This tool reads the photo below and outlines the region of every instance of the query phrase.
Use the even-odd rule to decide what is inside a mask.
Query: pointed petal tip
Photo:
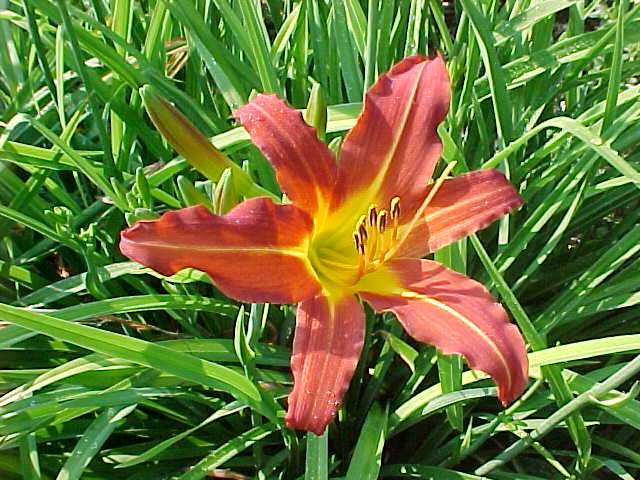
[[[429,72],[435,78],[437,77],[445,84],[443,89],[438,89],[437,93],[442,96],[445,92],[447,97],[446,108],[442,114],[442,120],[448,112],[448,108],[450,93],[450,80],[444,57],[439,53],[434,56],[426,56],[418,54],[404,58],[391,67],[389,71],[381,75],[376,83],[369,88],[365,95],[365,108],[367,103],[375,103],[375,97],[384,93],[388,87],[387,83],[393,79],[426,62],[425,68],[432,68]],[[385,78],[387,81],[380,81]],[[436,123],[440,123],[441,119],[440,120]]]
[[[417,54],[405,57],[397,63],[391,68],[390,72],[398,73],[406,70],[411,67],[424,62],[433,62],[438,65],[446,68],[446,64],[443,53],[437,49],[429,53],[429,55]]]
[[[485,173],[487,181],[491,182],[497,185],[507,185],[511,187],[509,206],[508,212],[518,208],[524,204],[524,200],[510,181],[505,175],[504,173],[494,168],[490,169],[473,171],[464,175],[468,175],[477,173],[480,174]]]
[[[243,118],[248,114],[254,104],[260,104],[266,102],[270,100],[276,100],[285,103],[282,99],[275,94],[262,93],[258,93],[245,104],[233,110],[232,114],[235,119],[241,123],[243,122]]]
[[[405,58],[396,64],[387,72],[379,76],[374,85],[366,92],[363,108],[355,125],[345,138],[341,148],[338,176],[331,205],[336,209],[352,197],[362,198],[362,204],[353,210],[366,210],[370,204],[387,205],[394,196],[398,195],[402,197],[404,205],[418,205],[442,151],[442,142],[436,130],[449,111],[451,92],[450,80],[444,60],[440,55],[432,58],[420,55]]]
[[[333,421],[349,385],[358,362],[364,341],[364,309],[353,295],[339,300],[330,300],[324,296],[318,296],[312,299],[303,301],[298,308],[291,364],[294,380],[294,386],[288,398],[288,405],[285,423],[290,428],[307,431],[320,435],[325,431],[327,425]]]
[[[159,260],[153,253],[151,249],[146,248],[138,242],[144,238],[157,236],[156,229],[158,224],[170,224],[178,222],[191,221],[205,221],[212,216],[208,209],[201,205],[193,206],[174,211],[168,211],[162,214],[158,219],[152,220],[139,220],[129,227],[120,232],[119,251],[126,257],[135,262],[139,263],[152,269],[165,276],[170,276],[176,273],[176,269],[164,262]]]
[[[119,249],[122,254],[126,257],[132,260],[137,261],[134,257],[136,250],[133,243],[136,236],[146,227],[143,225],[149,221],[139,220],[132,225],[125,229],[120,232],[120,236]]]
[[[459,355],[463,357],[470,368],[484,373],[493,378],[498,389],[498,393],[497,397],[502,407],[506,407],[519,397],[523,393],[527,386],[529,381],[529,367],[525,344],[519,330],[516,325],[512,323],[508,323],[504,327],[502,334],[507,339],[515,357],[517,366],[511,366],[510,370],[511,380],[500,380],[496,378],[496,372],[493,365],[488,366],[477,362],[474,355],[470,355],[469,351],[462,348],[456,348],[438,347],[439,351],[446,355]],[[503,311],[502,306],[496,302],[495,307]]]
[[[312,227],[312,221],[306,213],[291,205],[279,205],[264,197],[257,197],[241,203],[224,216],[213,215],[201,205],[164,213],[158,220],[140,221],[121,233],[120,250],[125,256],[166,276],[170,276],[185,268],[195,268],[208,274],[221,292],[230,297],[240,301],[255,303],[294,303],[312,297],[318,293],[320,286],[301,249],[309,235]]]
[[[335,157],[325,144],[318,139],[316,130],[305,122],[301,112],[292,107],[284,100],[273,94],[259,94],[245,105],[235,110],[234,116],[249,134],[253,143],[263,154],[275,169],[278,182],[282,190],[294,204],[312,215],[323,205],[329,201],[333,187],[336,170]]]
[[[313,433],[318,436],[320,436],[324,433],[328,426],[333,420],[335,416],[335,412],[329,416],[318,417],[315,421],[309,422],[300,421],[300,419],[294,417],[293,414],[288,411],[285,417],[285,426],[290,429],[304,431]]]
[[[507,406],[519,397],[520,397],[527,387],[529,382],[529,363],[526,346],[523,338],[517,326],[510,322],[505,328],[505,333],[518,356],[517,367],[513,368],[512,373],[515,377],[509,386],[500,384],[498,388],[498,398],[503,407]],[[500,304],[496,304],[501,308]]]
[[[389,311],[395,314],[407,333],[418,341],[436,346],[444,354],[459,354],[465,358],[470,368],[484,372],[491,376],[498,387],[498,397],[503,405],[507,405],[522,394],[528,383],[528,359],[525,343],[516,325],[511,323],[506,312],[483,285],[459,273],[452,271],[433,261],[410,259],[396,259],[389,264],[387,274],[369,281],[367,291],[359,293],[377,312]],[[393,275],[406,294],[401,296],[395,293],[399,287],[388,291],[389,275]]]

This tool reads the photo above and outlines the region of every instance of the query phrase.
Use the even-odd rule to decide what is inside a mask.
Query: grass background
[[[640,370],[640,234],[640,86],[640,4],[634,1],[544,0],[459,0],[454,4],[428,0],[168,0],[135,2],[131,0],[1,0],[0,17],[0,322],[0,478],[38,479],[348,478],[527,479],[584,478],[634,478],[640,475],[640,405],[633,380]],[[265,188],[279,195],[272,170],[229,114],[257,91],[276,92],[298,108],[306,107],[312,87],[318,84],[328,104],[327,141],[335,141],[354,124],[365,88],[400,58],[436,49],[445,53],[454,87],[450,114],[440,130],[446,162],[457,161],[455,173],[493,166],[505,171],[527,201],[525,207],[491,228],[435,254],[438,260],[485,283],[500,298],[530,345],[531,383],[523,397],[505,410],[499,409],[492,383],[462,368],[462,363],[409,340],[392,317],[368,315],[365,351],[339,417],[322,438],[282,429],[283,402],[291,382],[288,366],[295,309],[289,306],[240,305],[222,296],[203,275],[190,270],[166,279],[126,260],[117,252],[118,233],[130,221],[199,202],[221,212],[236,200],[224,179],[205,180],[177,156],[150,124],[138,89],[148,84],[170,101]]]

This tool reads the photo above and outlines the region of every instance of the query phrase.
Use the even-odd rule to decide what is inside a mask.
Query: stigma
[[[359,274],[361,275],[375,268],[383,263],[391,247],[397,242],[400,213],[400,198],[396,196],[392,198],[388,209],[378,210],[378,206],[374,204],[370,205],[366,215],[362,215],[357,222],[353,235],[356,250],[359,256]]]

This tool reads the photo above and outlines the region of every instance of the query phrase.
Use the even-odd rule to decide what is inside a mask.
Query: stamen
[[[406,240],[420,218],[439,190],[449,174],[453,169],[457,162],[453,161],[448,164],[447,165],[439,178],[433,185],[427,196],[406,228],[402,237],[399,242],[395,243],[389,254],[395,254]]]
[[[366,215],[361,215],[357,223],[353,236],[359,259],[358,277],[375,268],[384,262],[386,258],[393,255],[406,240],[409,234],[428,206],[455,165],[454,161],[446,167],[438,180],[433,184],[427,196],[416,212],[405,231],[402,237],[398,242],[398,235],[400,224],[401,209],[399,196],[395,196],[390,200],[389,210],[384,209],[378,212],[376,204],[370,204]],[[387,229],[393,227],[391,233],[387,235]]]
[[[378,246],[378,239],[379,235],[377,229],[378,214],[376,206],[373,203],[369,208],[368,212],[368,216],[369,226],[371,230],[371,240],[368,246],[368,259],[373,262],[376,258]]]
[[[368,250],[367,245],[370,234],[367,228],[366,221],[367,219],[365,215],[362,215],[359,220],[358,224],[357,231],[360,237],[360,241],[362,245],[361,250],[362,250],[361,257],[361,268],[365,270],[368,266],[371,259],[371,255]]]
[[[390,203],[390,212],[391,218],[393,222],[393,228],[392,241],[395,243],[397,239],[397,234],[399,222],[400,214],[400,198],[397,196],[393,197]]]
[[[379,214],[378,216],[377,223],[377,229],[380,234],[382,234],[385,232],[387,224],[388,213],[386,210],[382,210]]]
[[[368,250],[367,259],[371,262],[375,261],[377,255],[378,247],[378,238],[379,236],[377,231],[373,229],[372,235],[372,239],[368,247]]]
[[[364,274],[366,266],[365,259],[365,246],[361,239],[360,234],[357,230],[353,235],[357,252],[359,257],[357,278]]]
[[[390,209],[391,219],[395,219],[399,218],[400,214],[400,199],[397,195],[391,199],[390,205]]]
[[[388,248],[386,238],[385,231],[387,226],[388,220],[388,212],[385,210],[381,210],[379,214],[376,228],[377,232],[380,237],[380,254],[378,255],[380,262],[384,261],[385,255]]]
[[[360,256],[364,255],[364,246],[361,240],[360,234],[356,231],[353,235],[355,246],[357,251]]]
[[[369,226],[371,227],[375,227],[377,223],[377,210],[375,204],[373,204],[369,207],[368,214]]]
[[[367,244],[368,236],[368,232],[365,226],[361,225],[358,228],[358,233],[360,234],[361,240],[363,244]]]
[[[366,227],[366,218],[363,214],[359,220],[354,231],[353,236],[356,249],[357,252],[360,257],[360,263],[366,263],[366,247],[367,241],[369,234]]]

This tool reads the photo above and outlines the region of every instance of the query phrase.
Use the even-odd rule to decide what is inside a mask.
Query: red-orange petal
[[[442,145],[436,130],[447,114],[450,101],[450,83],[443,57],[427,58],[420,55],[406,58],[397,64],[387,73],[381,76],[373,87],[366,94],[363,110],[355,126],[346,137],[341,149],[337,183],[333,204],[335,208],[342,204],[353,194],[362,199],[361,213],[366,213],[369,203],[376,203],[379,209],[388,207],[390,200],[395,196],[400,196],[403,205],[414,205],[417,199],[422,198],[426,187],[441,153]],[[404,209],[403,216],[411,213]]]
[[[285,420],[289,428],[310,431],[318,435],[322,434],[327,426],[333,419],[352,378],[363,346],[365,328],[363,308],[354,296],[349,295],[339,300],[333,300],[325,296],[319,296],[301,303],[298,308],[291,366],[294,378],[294,387],[288,399],[288,409]]]
[[[422,257],[459,239],[485,228],[499,218],[522,205],[523,200],[512,185],[501,172],[492,169],[475,171],[451,179],[445,180],[425,210],[423,218],[416,224],[409,235],[396,254],[397,257]]]
[[[393,312],[409,335],[419,341],[433,345],[446,354],[459,354],[465,357],[470,367],[488,373],[498,385],[498,397],[504,406],[516,398],[524,391],[528,381],[528,360],[524,341],[517,327],[510,322],[505,311],[482,285],[433,261],[413,259],[397,259],[385,266],[386,272],[372,274],[392,276],[402,286],[385,293],[383,288],[371,293],[364,292],[360,294],[377,312]]]
[[[230,297],[248,302],[295,303],[315,295],[321,289],[306,257],[306,243],[312,227],[312,221],[306,213],[292,205],[276,205],[268,198],[255,198],[244,202],[223,216],[212,215],[204,206],[196,206],[166,213],[155,221],[141,221],[121,233],[120,251],[126,256],[167,276],[189,267],[205,271],[221,291]]]
[[[290,107],[283,101],[274,95],[257,95],[249,104],[236,110],[234,114],[248,132],[253,142],[271,163],[276,171],[278,181],[282,189],[295,205],[313,215],[319,208],[328,205],[336,174],[335,158],[326,145],[319,140],[314,129],[305,123],[300,112]]]

